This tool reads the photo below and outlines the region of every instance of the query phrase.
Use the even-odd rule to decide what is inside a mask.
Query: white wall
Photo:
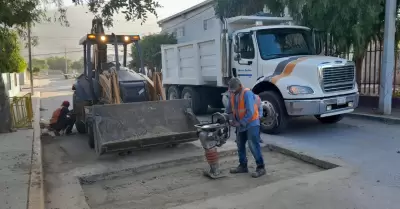
[[[178,43],[182,43],[189,42],[195,40],[206,40],[214,38],[219,37],[220,31],[215,29],[220,27],[220,22],[218,18],[216,18],[214,9],[213,4],[209,4],[189,12],[181,16],[165,22],[160,25],[162,32],[172,33],[176,32]]]
[[[20,92],[20,81],[19,76],[21,76],[17,73],[12,73],[8,74],[8,73],[1,74],[1,75],[5,84],[6,89],[9,97],[12,97],[18,95]]]

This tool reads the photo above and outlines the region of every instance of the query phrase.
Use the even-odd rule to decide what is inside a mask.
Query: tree
[[[71,1],[78,5],[81,4],[87,4],[89,7],[89,11],[96,15],[98,17],[102,18],[105,26],[113,26],[113,18],[114,14],[120,12],[124,14],[127,21],[143,20],[142,21],[143,24],[148,18],[148,13],[152,14],[157,16],[156,9],[162,7],[157,0],[115,0],[103,1],[81,0],[73,0]]]
[[[41,70],[45,70],[48,69],[49,65],[48,67],[47,63],[45,59],[37,59],[33,58],[32,61],[32,66],[33,68],[37,68]]]
[[[33,73],[39,73],[41,70],[41,68],[37,67],[33,67],[33,70],[32,68]]]
[[[2,121],[0,124],[0,133],[3,133],[11,131],[11,123],[12,125],[10,110],[10,104],[8,99],[8,95],[6,90],[4,81],[1,73],[8,73],[21,72],[26,69],[27,65],[20,53],[20,44],[18,34],[13,30],[7,29],[9,28],[0,27],[0,89],[0,114],[1,116],[0,120]]]
[[[150,35],[143,37],[143,39],[139,41],[139,45],[140,45],[142,51],[144,64],[147,68],[153,70],[154,72],[154,69],[160,70],[161,68],[161,45],[166,44],[176,44],[177,42],[176,38],[173,36],[175,35],[162,33],[160,34],[156,34]],[[140,67],[140,61],[138,53],[135,45],[132,45],[132,61],[131,65],[134,66]]]
[[[47,64],[50,70],[60,70],[64,72],[66,72],[66,65],[69,70],[71,67],[72,61],[68,59],[66,61],[64,57],[53,56],[46,59]],[[67,66],[66,64],[67,62]]]
[[[73,62],[72,61],[71,67],[72,69],[77,70],[80,72],[82,72],[84,68],[84,59],[83,57],[78,60]]]
[[[351,50],[355,52],[353,58],[356,63],[357,75],[361,75],[362,60],[364,59],[364,54],[367,49],[369,43],[375,38],[382,38],[384,23],[384,0],[339,0],[335,1],[323,0],[283,0],[279,1],[275,0],[253,0],[252,4],[244,0],[217,0],[215,6],[216,14],[222,17],[228,17],[246,13],[251,14],[258,12],[262,7],[254,7],[254,5],[265,5],[275,16],[283,16],[285,8],[288,8],[290,14],[298,24],[307,26],[311,28],[316,28],[326,32],[334,40],[333,47],[337,55],[345,53]],[[400,29],[399,21],[397,21],[397,28]],[[399,9],[400,1],[397,1]]]

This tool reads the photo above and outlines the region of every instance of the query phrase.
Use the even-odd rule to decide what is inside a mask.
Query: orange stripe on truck
[[[310,57],[301,57],[300,59],[294,60],[290,62],[285,66],[284,70],[281,74],[274,76],[271,80],[272,83],[276,84],[276,82],[280,80],[282,78],[289,76],[293,71],[296,65],[300,62],[305,60],[309,58]]]

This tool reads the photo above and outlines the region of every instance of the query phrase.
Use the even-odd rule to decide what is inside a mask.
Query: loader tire
[[[76,130],[77,128],[78,133],[83,134],[87,133],[86,131],[86,127],[85,123],[84,123],[81,121],[76,121],[75,124]]]
[[[169,88],[168,86],[167,95],[167,100],[172,100],[179,99],[181,98],[181,94],[180,89],[176,86],[170,86]]]
[[[94,149],[95,148],[94,135],[93,127],[91,123],[88,123],[87,126],[88,140],[88,144],[91,149]]]
[[[283,132],[286,128],[289,119],[283,99],[281,97],[277,92],[271,91],[266,91],[259,94],[262,101],[266,103],[263,106],[263,114],[262,118],[260,122],[260,127],[262,132],[275,135]]]
[[[182,94],[181,98],[183,99],[187,99],[191,100],[191,104],[193,113],[196,114],[206,114],[208,109],[208,104],[205,99],[202,99],[202,97],[201,92],[197,91],[199,90],[191,87],[186,87],[182,90]]]

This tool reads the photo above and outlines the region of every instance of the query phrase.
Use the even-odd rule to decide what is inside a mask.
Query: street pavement
[[[353,167],[357,170],[357,174],[351,177],[349,187],[358,187],[357,194],[352,194],[359,197],[359,201],[363,201],[369,207],[363,207],[358,204],[356,208],[400,208],[400,199],[398,198],[400,193],[400,132],[399,125],[390,125],[375,121],[346,118],[337,124],[329,125],[323,125],[313,118],[297,118],[292,121],[289,126],[287,132],[277,136],[262,134],[262,137],[265,143],[271,143],[311,154],[317,157],[339,159]],[[47,119],[51,116],[52,111],[60,105],[63,100],[72,100],[72,93],[71,88],[74,80],[66,80],[61,76],[49,80],[45,86],[36,89],[41,91],[41,107],[45,109],[41,114],[42,118]],[[75,135],[70,137],[86,139],[86,137],[81,135]],[[200,120],[206,120],[208,117],[200,117]],[[323,207],[326,208],[339,208],[337,207]]]

